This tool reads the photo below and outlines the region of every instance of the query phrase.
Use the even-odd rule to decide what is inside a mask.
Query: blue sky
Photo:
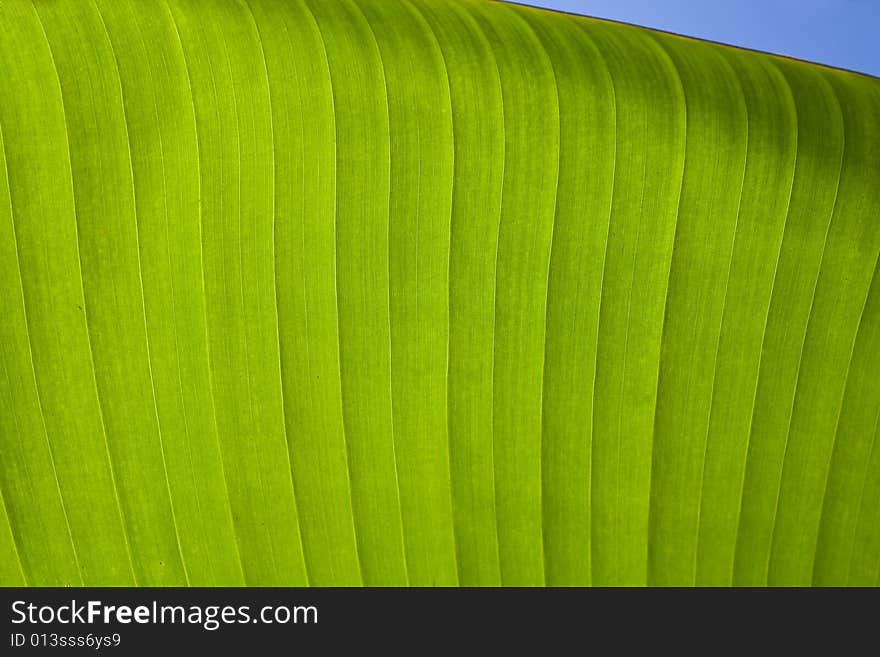
[[[616,20],[768,52],[772,52],[880,76],[880,0],[516,0],[521,3]]]

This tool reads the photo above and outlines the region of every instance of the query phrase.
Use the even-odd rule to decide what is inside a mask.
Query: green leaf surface
[[[880,565],[880,84],[875,78],[620,24],[481,0],[4,0],[0,6],[0,423],[0,585],[879,585]]]

